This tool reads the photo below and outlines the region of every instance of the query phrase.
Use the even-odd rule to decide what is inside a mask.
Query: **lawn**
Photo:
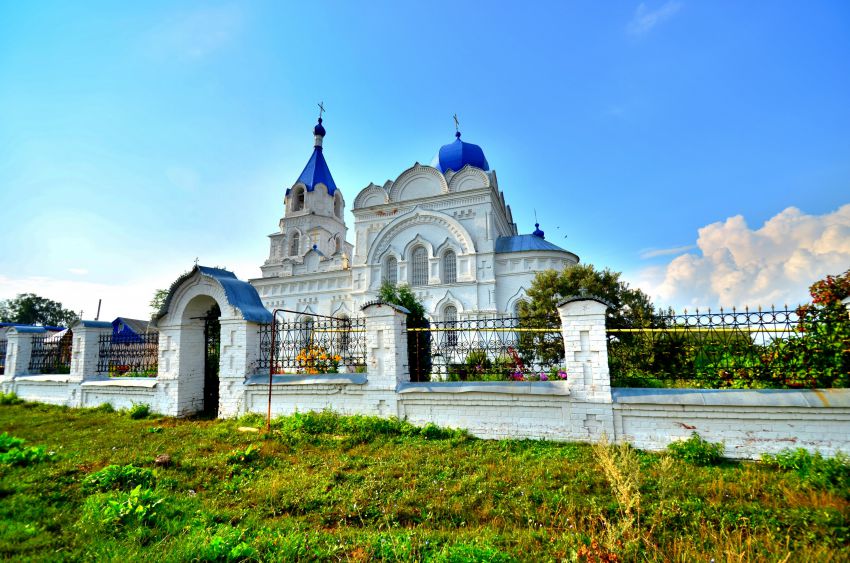
[[[188,420],[151,416],[139,418],[106,409],[71,409],[26,403],[0,406],[0,452],[0,538],[0,553],[4,558],[50,560],[239,561],[243,560],[310,561],[432,560],[437,561],[694,561],[725,560],[825,561],[850,560],[850,479],[847,464],[800,456],[777,464],[729,462],[700,466],[673,456],[604,445],[523,441],[484,441],[437,427],[416,428],[404,422],[328,414],[300,415],[278,419],[271,439],[238,427],[263,427],[259,416],[233,420]],[[169,453],[172,464],[156,468],[155,457]]]

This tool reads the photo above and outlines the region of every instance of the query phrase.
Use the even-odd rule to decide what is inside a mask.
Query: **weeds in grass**
[[[606,524],[606,532],[603,544],[609,552],[614,553],[625,547],[629,550],[641,539],[640,521],[641,513],[641,471],[639,458],[635,450],[627,444],[613,445],[609,444],[605,436],[594,447],[594,452],[598,463],[612,489],[612,492],[617,503],[618,518],[613,522],[602,513],[599,518]]]
[[[8,393],[0,393],[0,406],[7,405],[16,405],[25,402],[17,396],[15,392],[10,392]]]
[[[131,528],[135,526],[142,526],[155,527],[160,523],[161,507],[164,500],[152,490],[139,485],[129,491],[117,491],[88,497],[84,506],[84,516],[91,522],[98,522],[103,525],[116,528]]]
[[[147,404],[133,402],[132,407],[128,410],[128,414],[131,419],[138,420],[147,418],[151,413],[150,406]]]
[[[850,458],[842,452],[831,458],[826,458],[819,452],[812,454],[804,448],[797,449],[786,449],[774,455],[765,454],[761,457],[761,461],[767,466],[794,472],[802,482],[813,487],[823,489],[834,488],[850,493]]]
[[[14,437],[4,432],[0,437],[0,464],[15,466],[26,466],[43,461],[49,458],[51,454],[46,451],[44,447],[36,446],[24,447],[25,441],[19,438]]]
[[[87,476],[83,482],[83,492],[89,493],[96,492],[103,492],[111,490],[121,490],[128,491],[140,486],[147,489],[155,487],[156,475],[152,470],[128,464],[123,466],[115,465],[109,465],[98,471]]]
[[[668,445],[667,451],[674,458],[680,460],[696,465],[705,466],[715,465],[722,460],[724,451],[724,443],[711,443],[701,437],[697,432],[693,432],[690,438],[686,440],[675,441]]]

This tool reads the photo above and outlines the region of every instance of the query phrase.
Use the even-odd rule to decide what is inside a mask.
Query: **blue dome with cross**
[[[458,131],[454,142],[442,146],[431,164],[443,173],[449,170],[458,171],[467,165],[473,166],[482,170],[489,171],[489,165],[483,151],[480,146],[462,141],[460,132]]]

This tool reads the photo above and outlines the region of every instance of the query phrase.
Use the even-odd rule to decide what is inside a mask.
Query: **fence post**
[[[259,337],[260,324],[240,319],[227,319],[220,321],[220,354],[219,391],[219,407],[218,416],[222,418],[233,417],[241,414],[244,407],[245,388],[244,383],[246,378],[256,374],[260,352]]]
[[[81,382],[96,376],[100,350],[100,344],[99,339],[102,334],[111,334],[113,326],[110,322],[102,321],[80,320],[72,326],[72,351],[70,373],[70,380]]]
[[[42,335],[48,331],[41,327],[20,326],[11,328],[7,334],[7,355],[5,369],[4,380],[10,381],[19,376],[28,375],[31,355],[33,338]]]
[[[370,387],[378,389],[385,389],[395,391],[399,383],[410,382],[408,359],[406,320],[409,311],[403,307],[380,301],[371,301],[360,307],[365,316],[367,373]]]
[[[606,326],[606,311],[610,305],[601,299],[588,296],[576,296],[567,298],[558,304],[558,310],[561,319],[569,386],[572,396],[580,400],[591,402],[612,403],[608,360]]]

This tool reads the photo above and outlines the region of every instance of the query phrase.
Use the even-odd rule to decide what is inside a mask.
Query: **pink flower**
[[[540,380],[543,381],[548,381],[548,378],[546,374],[542,372],[540,374]]]
[[[565,370],[562,369],[558,371],[558,377],[562,380],[568,379],[567,378],[567,374]]]

